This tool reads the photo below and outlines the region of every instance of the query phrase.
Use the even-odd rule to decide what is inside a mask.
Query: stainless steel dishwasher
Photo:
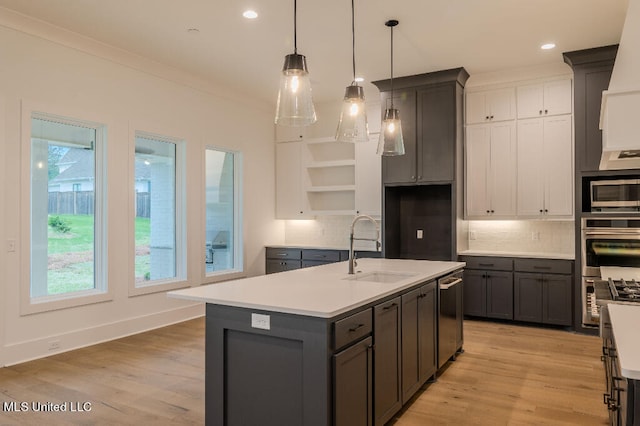
[[[456,354],[463,351],[463,271],[459,270],[438,280],[439,293],[438,340],[438,370],[450,359],[455,360]]]

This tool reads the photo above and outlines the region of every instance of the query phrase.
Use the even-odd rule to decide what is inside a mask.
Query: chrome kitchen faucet
[[[354,253],[354,240],[367,241],[376,241],[376,251],[381,248],[380,237],[380,229],[378,224],[372,216],[361,214],[363,215],[357,215],[353,220],[350,229],[350,237],[349,260],[349,274],[354,274],[354,267],[357,265]],[[376,238],[358,238],[354,237],[354,232],[355,224],[362,219],[366,219],[370,221],[375,225],[376,231]]]

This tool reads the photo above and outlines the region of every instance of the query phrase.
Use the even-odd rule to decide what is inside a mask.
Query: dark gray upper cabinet
[[[450,182],[455,180],[457,154],[461,152],[463,130],[462,113],[464,85],[469,76],[464,67],[442,71],[398,78],[394,78],[394,94],[393,99],[394,107],[398,109],[402,122],[403,136],[405,147],[405,155],[394,157],[383,157],[382,166],[382,178],[384,184],[404,184],[442,182]],[[390,80],[372,82],[381,90],[382,112],[391,104],[390,94],[391,86]]]
[[[602,150],[602,132],[599,127],[602,92],[608,88],[618,47],[616,45],[563,53],[564,61],[572,67],[574,72],[574,107],[576,165],[578,170],[583,172],[598,171]]]

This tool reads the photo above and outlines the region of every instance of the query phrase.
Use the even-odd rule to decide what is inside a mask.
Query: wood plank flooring
[[[0,425],[187,425],[204,423],[204,318],[191,321],[102,344],[10,367],[0,369]],[[409,406],[389,423],[397,426],[430,425],[601,425],[607,424],[607,412],[602,403],[604,375],[600,360],[600,342],[598,338],[562,331],[465,320],[465,352],[433,383],[426,385]],[[31,402],[67,403],[67,412],[33,412]],[[11,401],[28,403],[30,411],[12,412],[4,410]],[[84,402],[91,403],[90,411],[69,412],[70,408],[81,408]]]

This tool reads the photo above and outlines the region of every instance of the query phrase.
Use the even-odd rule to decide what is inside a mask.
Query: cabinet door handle
[[[492,115],[491,114],[490,119],[493,120],[494,116]]]
[[[361,323],[356,326],[351,328],[350,327],[348,331],[350,332],[354,332],[361,328],[365,326],[366,325]]]
[[[488,120],[489,120],[489,116],[486,116],[485,119]]]
[[[384,307],[383,310],[388,310],[393,308],[397,306],[397,303],[394,302],[389,305]]]
[[[546,108],[545,110],[545,114],[548,114],[548,110]]]
[[[539,115],[542,115],[543,111],[541,110],[539,110]]]

